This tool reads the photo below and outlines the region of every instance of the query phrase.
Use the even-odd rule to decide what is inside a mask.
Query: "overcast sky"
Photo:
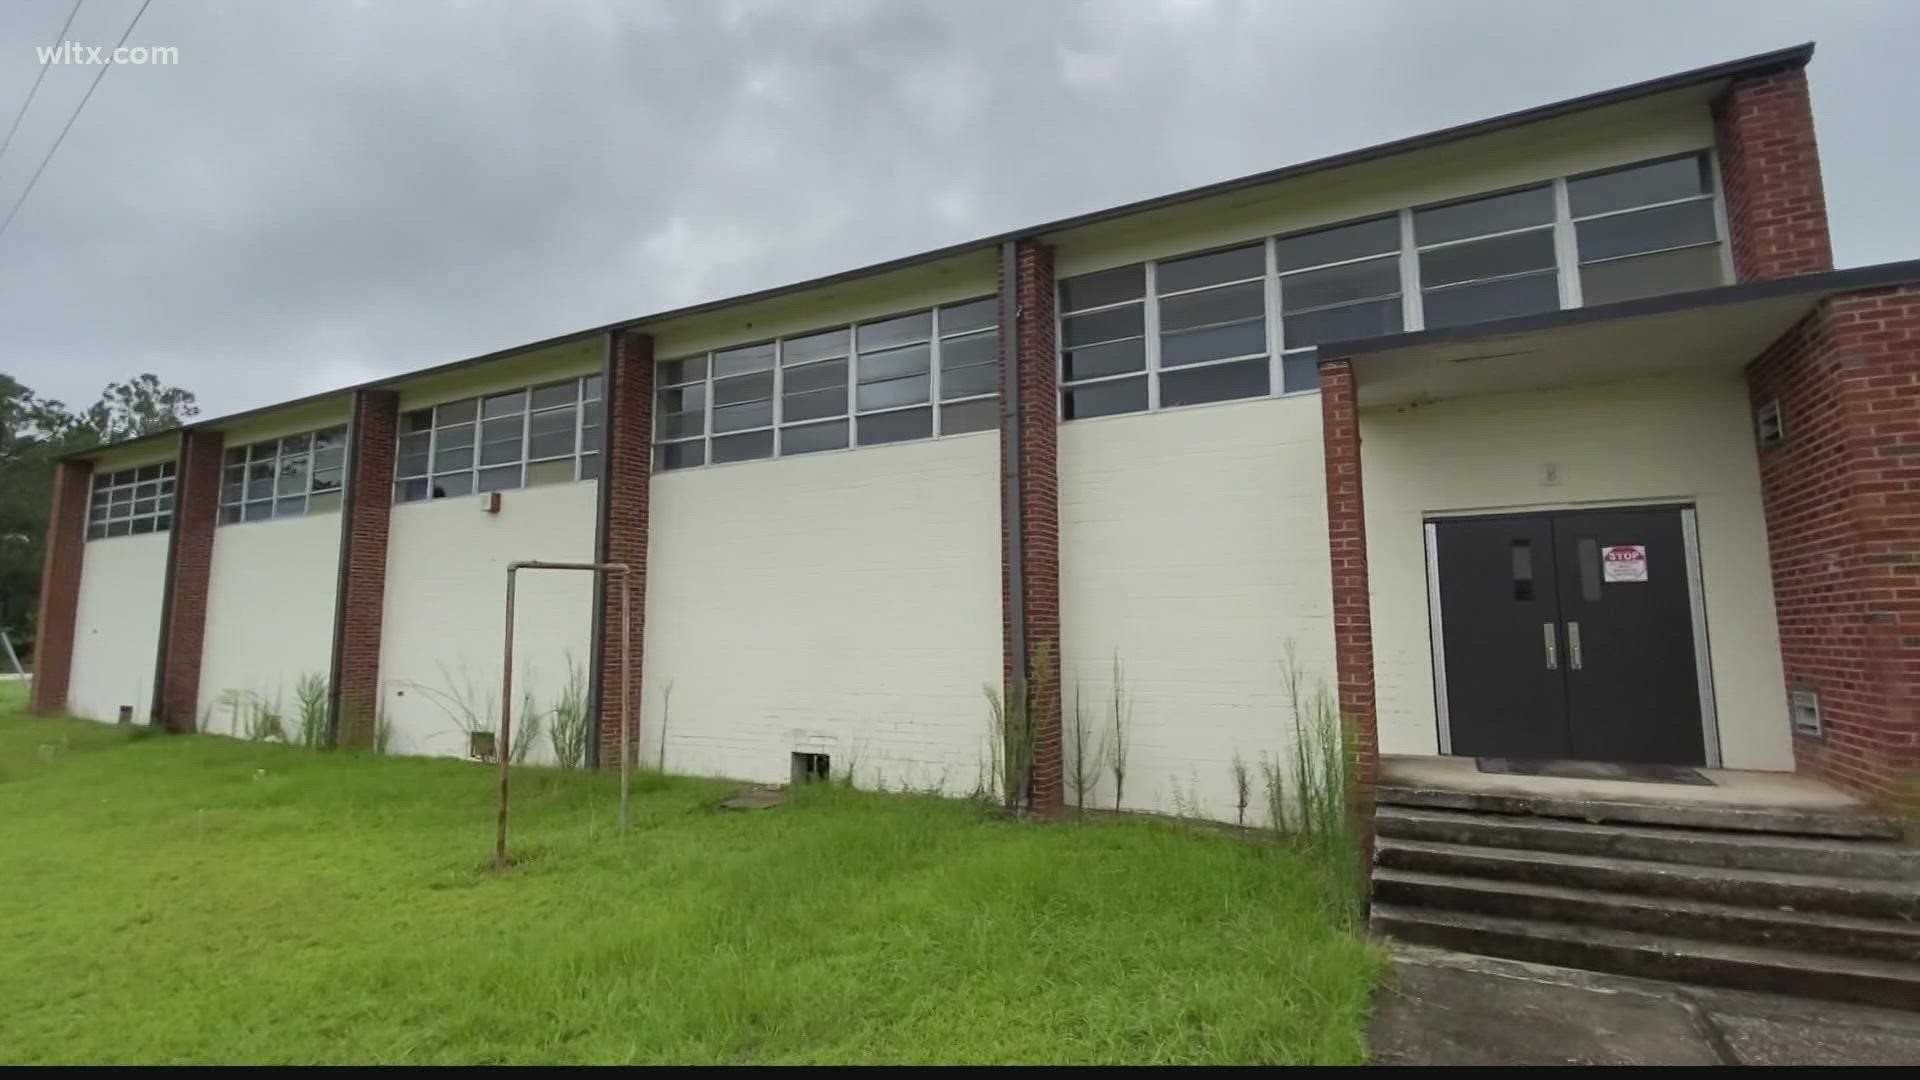
[[[668,307],[748,291],[1795,43],[1819,42],[1810,70],[1838,263],[1858,265],[1920,256],[1919,4],[1911,0],[1690,0],[1683,2],[1180,0],[662,0],[447,2],[154,0],[129,43],[178,47],[179,66],[112,69],[0,244],[0,368],[47,395],[88,401],[106,381],[148,370],[197,392],[208,416],[480,353]],[[0,134],[19,107],[72,0],[0,0]],[[0,165],[0,216],[11,205],[96,71],[55,66]],[[140,0],[86,0],[68,38],[106,46],[118,39]]]

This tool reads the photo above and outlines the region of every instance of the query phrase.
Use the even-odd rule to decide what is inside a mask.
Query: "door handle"
[[[1543,625],[1543,637],[1545,656],[1545,666],[1547,670],[1558,670],[1558,656],[1557,637],[1554,623],[1546,621]]]
[[[1583,658],[1579,622],[1570,620],[1567,625],[1569,660],[1569,665],[1572,670],[1582,670],[1583,664]]]

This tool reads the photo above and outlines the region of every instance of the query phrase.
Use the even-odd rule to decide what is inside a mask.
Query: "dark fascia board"
[[[220,425],[365,389],[393,388],[401,383],[589,337],[648,326],[859,280],[953,257],[995,249],[1007,241],[1041,237],[1298,177],[1425,149],[1507,129],[1712,82],[1804,67],[1813,57],[1815,45],[1811,42],[1727,61],[1283,167],[1047,222],[806,280],[627,319],[424,368],[198,422],[193,427]],[[74,457],[87,456],[97,449],[64,455]]]
[[[1920,259],[1915,259],[1713,288],[1425,331],[1409,332],[1323,344],[1318,348],[1322,363],[1437,345],[1458,344],[1534,332],[1805,295],[1817,299],[1841,293],[1920,283]]]

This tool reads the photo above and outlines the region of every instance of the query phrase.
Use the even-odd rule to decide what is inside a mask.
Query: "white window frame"
[[[89,541],[169,532],[174,514],[177,488],[177,467],[175,461],[169,460],[104,473],[96,472],[90,477],[87,522],[84,536]],[[154,484],[153,493],[146,499],[139,498],[140,489],[147,484]],[[151,501],[155,504],[151,510],[136,512],[134,508],[143,501]],[[125,514],[113,514],[112,507],[122,504],[128,508]],[[142,523],[151,523],[149,528],[142,530],[135,527]],[[125,531],[113,531],[120,524],[126,525]],[[123,491],[126,498],[115,498]]]
[[[343,423],[223,448],[221,464],[219,506],[217,520],[220,526],[255,524],[293,517],[303,517],[312,513],[312,496],[334,494],[344,498],[348,450],[348,425]],[[314,460],[317,455],[312,443],[322,434],[337,433],[341,450],[341,478],[335,487],[316,490]],[[281,502],[297,496],[282,496],[278,490],[281,458],[288,456],[303,456],[307,458],[307,474],[305,488],[298,496],[300,504],[297,512],[281,513]],[[253,455],[257,448],[273,447],[274,492],[267,500],[251,500],[247,498],[248,473],[254,463]],[[245,506],[263,501],[270,504],[270,512],[265,518],[245,518]],[[228,473],[236,467],[242,472],[238,497],[228,497]],[[289,455],[286,450],[287,442],[300,439],[307,439],[307,448]],[[230,456],[237,453],[243,456],[238,466],[230,461]],[[335,512],[340,508],[336,506],[319,512]],[[235,511],[230,520],[228,510]]]
[[[1621,259],[1719,244],[1724,283],[1735,280],[1718,152],[1709,147],[1656,156],[1427,203],[1405,206],[1272,235],[1134,262],[1092,267],[1056,282],[1054,318],[1056,408],[1059,421],[1064,423],[1067,390],[1144,377],[1148,380],[1146,409],[1082,418],[1076,422],[1161,411],[1159,317],[1156,275],[1158,264],[1264,243],[1266,251],[1266,311],[1269,351],[1269,399],[1318,392],[1318,386],[1290,389],[1284,383],[1286,356],[1306,354],[1311,348],[1285,348],[1283,303],[1284,277],[1392,256],[1387,252],[1277,272],[1277,240],[1384,217],[1399,218],[1399,285],[1404,333],[1427,328],[1419,261],[1421,253],[1521,233],[1551,230],[1560,308],[1569,309],[1584,306],[1579,276],[1582,266],[1602,264],[1612,259],[1581,263],[1574,223],[1681,203],[1712,200],[1716,239],[1616,257]],[[1568,180],[1698,155],[1706,158],[1711,190],[1698,195],[1575,218],[1570,211]],[[1131,304],[1142,304],[1145,365],[1139,370],[1067,382],[1064,377],[1066,319],[1121,308]],[[1413,227],[1415,212],[1539,187],[1550,187],[1554,212],[1550,222],[1425,245],[1418,244]],[[1145,289],[1139,297],[1069,312],[1064,309],[1064,284],[1069,280],[1140,264]],[[1242,356],[1164,370],[1177,372],[1253,359]],[[1176,410],[1263,399],[1258,396],[1169,407]],[[1173,295],[1234,283],[1225,282]],[[1509,277],[1544,273],[1544,269]]]
[[[787,458],[812,457],[869,448],[982,434],[995,429],[983,428],[949,434],[943,430],[943,408],[997,398],[997,391],[945,401],[941,400],[944,343],[991,335],[998,341],[998,318],[987,326],[948,333],[942,329],[941,312],[997,299],[991,296],[978,296],[928,307],[920,307],[845,323],[829,324],[774,337],[733,344],[662,359],[660,366],[700,359],[705,367],[700,380],[656,384],[653,408],[658,409],[658,394],[664,390],[701,385],[704,390],[702,435],[669,439],[653,438],[650,445],[654,472],[683,472]],[[926,401],[863,411],[858,408],[860,342],[859,327],[927,314],[928,338],[870,350],[877,354],[921,344],[928,347],[928,397]],[[844,414],[787,423],[784,416],[785,344],[835,331],[845,332],[847,349],[843,359],[846,366],[846,401]],[[771,424],[716,434],[712,420],[716,403],[714,357],[731,351],[770,344],[773,350]],[[931,410],[929,436],[863,444],[860,438],[861,419],[923,410]],[[838,422],[848,424],[848,445],[842,448],[786,453],[782,444],[784,430]],[[764,456],[717,463],[713,459],[714,439],[762,432],[772,433],[772,451]],[[697,444],[702,448],[701,463],[666,469],[659,464],[661,447]]]
[[[391,496],[396,506],[430,503],[497,491],[526,489],[529,465],[571,459],[574,463],[573,482],[597,478],[583,475],[587,460],[599,456],[605,437],[604,385],[598,386],[593,397],[588,396],[589,384],[599,382],[601,373],[590,373],[512,386],[400,410],[402,417],[421,412],[429,414],[425,473],[402,476],[397,472],[401,441],[407,436],[421,433],[397,429],[394,436],[396,457]],[[533,414],[556,411],[567,406],[551,406],[535,410],[532,405],[533,391],[572,381],[574,385],[574,448],[570,455],[550,455],[533,461],[529,458]],[[485,400],[515,393],[522,395],[520,445],[517,460],[482,466],[480,460]],[[473,406],[472,461],[466,469],[437,472],[434,467],[442,430],[463,424],[440,425],[438,414],[439,409],[469,403]],[[513,466],[520,468],[517,484],[481,492],[478,487],[480,472]],[[436,497],[432,494],[435,477],[462,472],[471,477],[469,490],[459,495]],[[587,404],[601,402],[600,445],[585,446]],[[424,480],[426,487],[425,497],[401,499],[403,485]]]

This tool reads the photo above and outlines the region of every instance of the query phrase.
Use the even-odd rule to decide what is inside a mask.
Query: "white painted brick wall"
[[[221,697],[229,690],[275,700],[291,723],[295,708],[294,685],[304,673],[329,677],[341,522],[338,512],[303,517],[219,526],[215,532],[197,713],[218,734],[235,734],[235,715]]]
[[[597,483],[582,482],[504,492],[499,514],[483,513],[477,496],[395,506],[391,520],[381,658],[382,712],[393,733],[390,748],[395,753],[464,756],[468,747],[461,729],[434,700],[436,695],[459,694],[498,711],[507,563],[520,560],[592,561]],[[569,657],[584,671],[590,659],[591,575],[576,572],[524,571],[519,574],[515,657],[516,713],[522,690],[530,689],[544,709],[564,688]],[[552,761],[546,738],[540,738],[528,760]]]
[[[1061,591],[1065,705],[1070,726],[1077,686],[1099,739],[1111,693],[1113,657],[1119,655],[1134,704],[1124,807],[1233,820],[1237,814],[1231,767],[1236,752],[1256,771],[1262,757],[1285,760],[1294,740],[1281,663],[1291,640],[1307,678],[1332,684],[1334,669],[1319,398],[1310,395],[1066,423],[1060,433]],[[1090,805],[1113,806],[1113,777],[1104,773]],[[1248,820],[1264,820],[1257,791]]]
[[[827,752],[837,774],[852,766],[860,784],[967,792],[976,786],[988,727],[982,685],[998,681],[1001,663],[997,436],[982,433],[937,440],[666,473],[652,479],[642,747],[656,761],[668,685],[672,687],[665,762],[670,771],[785,782],[794,751]]]
[[[113,722],[121,705],[132,705],[134,723],[146,724],[153,691],[169,534],[161,533],[87,541],[85,548],[68,695],[68,711],[75,716]]]

